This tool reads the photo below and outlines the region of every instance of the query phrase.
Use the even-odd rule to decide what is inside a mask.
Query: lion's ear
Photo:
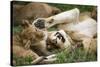
[[[22,24],[21,24],[23,28],[26,28],[30,26],[30,24],[28,20],[22,20]]]

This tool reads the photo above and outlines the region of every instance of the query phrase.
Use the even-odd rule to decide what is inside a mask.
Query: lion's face
[[[32,25],[28,23],[27,24],[25,21],[24,28],[21,33],[21,37],[24,42],[28,42],[26,41],[30,40],[30,42],[34,44],[36,42],[38,42],[44,39],[45,34],[44,31],[38,29]]]
[[[37,37],[40,41],[44,36],[44,33],[41,31],[31,26],[29,27],[28,28],[23,30],[21,34],[22,34],[22,36],[26,39],[37,39]]]
[[[48,40],[50,48],[56,48],[60,49],[64,48],[64,44],[66,41],[65,37],[66,39],[66,33],[62,30],[59,31],[56,31],[52,33],[49,37],[49,40]]]

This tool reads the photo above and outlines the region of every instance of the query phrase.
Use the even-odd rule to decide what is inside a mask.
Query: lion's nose
[[[38,28],[41,29],[45,28],[45,21],[43,20],[39,20],[33,24]]]
[[[53,39],[52,42],[55,44],[57,44],[57,39]]]

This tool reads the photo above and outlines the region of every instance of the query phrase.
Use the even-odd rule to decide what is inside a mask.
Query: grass
[[[57,57],[57,60],[52,64],[56,64],[67,63],[71,63],[84,62],[97,61],[97,56],[94,54],[86,54],[84,50],[82,49],[84,48],[78,48],[73,51],[69,52],[63,51],[59,53],[58,53],[56,57]],[[31,56],[23,58],[24,57],[18,57],[15,55],[13,55],[13,60],[17,61],[16,62],[16,65],[14,66],[26,65],[30,65],[32,61],[32,57]]]
[[[13,34],[15,34],[21,32],[22,30],[21,26],[16,26],[11,28],[13,28],[13,32],[12,30]]]
[[[92,11],[94,6],[95,7],[97,6],[84,5],[78,5],[66,4],[59,4],[53,3],[49,3],[49,5],[59,8],[62,12],[63,11],[69,10],[75,8],[79,8],[80,10],[80,12],[88,11]]]
[[[77,48],[79,49],[75,49],[75,50],[71,52],[67,52],[63,51],[59,53],[58,53],[57,57],[57,61],[54,62],[57,63],[59,64],[60,63],[68,63],[81,62],[93,61],[97,61],[97,56],[94,54],[88,54],[87,56],[82,48]],[[84,6],[79,5],[75,5],[67,4],[68,5],[64,4],[53,4],[55,3],[52,4],[50,3],[48,4],[59,8],[60,9],[62,10],[60,11],[64,11],[69,10],[75,8],[79,8],[81,12],[88,11],[92,11],[93,7],[96,7],[94,6],[88,6],[84,5]],[[31,63],[32,59],[31,57],[21,58],[23,57],[18,57],[15,55],[14,54],[13,58],[16,62],[16,65],[22,65],[27,64],[31,64],[30,61]],[[13,34],[20,32],[21,32],[21,27],[19,26],[17,27],[13,27]],[[56,28],[49,28],[51,29],[47,29],[50,31],[56,30]]]
[[[73,51],[71,52],[62,51],[64,52],[58,53],[57,57],[57,61],[55,61],[55,63],[59,63],[57,64],[62,63],[70,63],[83,62],[93,61],[97,61],[97,56],[94,54],[86,54],[84,50],[82,48],[78,48]]]
[[[32,60],[32,57],[30,56],[23,58],[24,57],[19,57],[15,55],[13,55],[13,60],[15,61],[15,65],[13,66],[25,65],[31,64]]]

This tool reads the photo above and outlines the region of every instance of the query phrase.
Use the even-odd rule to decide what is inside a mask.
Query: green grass
[[[13,28],[13,32],[12,30],[13,34],[15,34],[21,32],[22,30],[21,26],[16,26],[14,27]]]
[[[30,56],[23,58],[24,57],[19,57],[15,55],[13,55],[13,60],[15,61],[15,65],[14,66],[26,65],[31,64],[32,60],[32,57]]]
[[[93,7],[97,7],[96,6],[84,5],[79,5],[67,4],[59,4],[53,3],[49,3],[49,5],[56,7],[60,9],[62,10],[60,11],[64,11],[69,10],[75,8],[79,8],[80,10],[80,12],[88,11],[92,11]]]
[[[97,61],[97,56],[94,54],[86,54],[84,50],[82,48],[78,48],[73,51],[69,52],[63,51],[60,53],[58,53],[57,57],[57,61],[54,62],[56,63],[70,63],[83,62],[93,61]]]
[[[61,64],[62,63],[90,62],[90,61],[97,61],[97,56],[95,54],[86,54],[85,51],[83,50],[83,48],[78,48],[70,52],[66,52],[66,51],[60,51],[58,49],[59,52],[56,57],[57,57],[57,60],[53,64]],[[16,55],[13,55],[13,59],[16,61],[16,65],[15,66],[20,66],[20,65],[30,65],[32,61],[32,57],[31,56],[23,58],[23,57],[17,57]],[[56,51],[56,52],[58,52]],[[52,64],[52,63],[51,64]]]

